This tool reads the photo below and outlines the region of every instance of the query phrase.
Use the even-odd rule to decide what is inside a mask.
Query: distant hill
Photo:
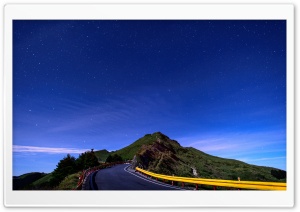
[[[51,185],[52,173],[50,173],[37,180],[33,182],[30,186],[31,189],[36,190],[50,190],[54,187]]]
[[[14,176],[13,179],[13,190],[17,190],[30,189],[30,184],[31,184],[36,181],[42,178],[48,174],[36,172],[31,172],[33,173],[28,173],[18,176]]]
[[[136,154],[136,158],[140,166],[152,172],[164,174],[190,177],[213,178],[218,179],[237,180],[239,176],[241,180],[262,181],[274,181],[272,182],[280,181],[285,182],[286,178],[286,171],[270,167],[252,165],[236,160],[222,158],[210,155],[191,147],[182,147],[178,142],[159,132],[148,134],[126,147],[112,153],[120,155],[124,159],[132,159]]]
[[[110,153],[110,152],[105,149],[101,150],[95,151],[94,152],[96,156],[100,162],[105,162]]]

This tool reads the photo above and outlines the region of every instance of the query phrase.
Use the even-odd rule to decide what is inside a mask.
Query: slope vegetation
[[[275,168],[252,165],[236,160],[222,158],[210,155],[191,147],[182,147],[178,142],[159,132],[151,134],[148,134],[126,147],[115,152],[123,158],[133,158],[135,154],[139,166],[152,172],[170,175],[218,179],[237,180],[239,176],[240,180],[260,181],[281,181],[285,182],[286,178],[286,172]]]

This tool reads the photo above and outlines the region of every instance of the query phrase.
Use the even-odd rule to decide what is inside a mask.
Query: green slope
[[[43,190],[52,189],[52,184],[51,186],[50,182],[52,178],[52,173],[50,173],[48,174],[36,181],[31,184],[31,187],[36,190],[38,189],[39,190]]]
[[[110,153],[110,152],[105,149],[102,150],[96,151],[94,151],[94,152],[100,163],[101,162],[105,162]]]
[[[114,152],[111,154],[116,154],[120,155],[123,159],[124,160],[129,160],[133,159],[134,155],[143,147],[141,146],[149,145],[153,144],[156,139],[158,138],[162,139],[164,136],[164,135],[158,132],[159,133],[147,134],[141,138],[136,141],[128,146]]]
[[[17,190],[30,189],[30,184],[31,184],[36,181],[42,178],[46,175],[45,173],[33,172],[31,173],[27,173],[17,177],[13,177],[13,190]]]
[[[55,189],[56,190],[71,190],[76,188],[78,183],[78,179],[81,174],[81,172],[78,172],[67,176]]]
[[[286,172],[275,168],[252,165],[236,160],[222,158],[210,155],[191,147],[182,147],[177,141],[173,140],[159,132],[151,134],[148,134],[126,147],[115,152],[120,155],[125,159],[132,159],[136,154],[139,165],[145,169],[157,173],[180,176],[191,177],[211,178],[218,179],[236,180],[239,176],[241,180],[262,181],[272,181],[274,182],[279,181],[286,182]],[[196,176],[193,170],[197,172]]]
[[[198,174],[198,177],[205,178],[225,179],[230,180],[237,180],[239,176],[241,180],[248,181],[273,181],[271,182],[281,181],[285,182],[286,178],[286,172],[275,168],[260,166],[252,165],[238,160],[228,159],[212,156],[193,148],[185,148],[186,152],[178,156],[188,167],[192,167],[196,169]],[[278,176],[280,172],[283,175]]]

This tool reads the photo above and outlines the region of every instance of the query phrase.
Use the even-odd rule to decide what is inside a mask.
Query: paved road
[[[96,172],[91,176],[90,182],[90,189],[95,190],[180,190],[180,188],[152,180],[144,177],[140,174],[133,171],[135,170],[130,169],[128,164],[120,164],[122,165],[117,165],[110,168],[103,169]]]

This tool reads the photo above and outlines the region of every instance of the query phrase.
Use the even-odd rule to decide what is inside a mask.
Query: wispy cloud
[[[159,122],[171,123],[175,122],[169,118],[173,115],[168,109],[166,101],[163,96],[149,94],[149,96],[138,96],[126,97],[119,96],[113,99],[108,99],[98,102],[81,103],[76,101],[68,100],[62,100],[60,108],[64,111],[63,115],[64,119],[60,119],[60,117],[56,117],[56,121],[52,122],[56,124],[47,126],[47,133],[60,133],[81,131],[85,133],[95,129],[98,133],[95,134],[102,134],[98,132],[119,132],[123,130],[128,131],[139,122],[139,127],[157,126],[156,118],[164,117],[164,120]]]
[[[64,154],[68,153],[72,154],[73,153],[82,153],[87,151],[90,149],[85,149],[67,148],[57,148],[45,147],[29,146],[13,145],[13,152],[17,153],[41,153],[56,154],[60,154],[64,153]]]
[[[200,149],[205,152],[214,152],[219,151],[232,149],[237,147],[239,145],[236,143],[230,142],[229,143],[227,139],[223,138],[211,138],[207,139],[201,139],[195,142],[189,143],[188,146],[191,146]]]
[[[248,162],[263,161],[277,160],[280,159],[286,159],[286,157],[284,156],[280,157],[275,157],[261,158],[252,159],[244,158],[243,161]]]
[[[202,139],[198,141],[190,143],[189,146],[201,145],[206,144],[212,143],[214,142],[218,142],[223,140],[223,138],[218,138],[214,139],[206,139],[202,140]]]
[[[247,132],[232,133],[228,132],[211,132],[209,133],[191,137],[180,138],[177,140],[182,141],[184,146],[191,146],[212,155],[220,157],[235,159],[254,164],[263,165],[271,164],[272,161],[279,161],[284,163],[286,159],[285,155],[286,153],[286,138],[285,131],[279,131],[273,130],[275,131]],[[273,164],[272,166],[277,166]]]
[[[280,145],[285,146],[286,139],[285,136],[285,132],[269,131],[264,132],[260,132],[250,133],[246,132],[236,133],[225,133],[227,132],[219,133],[215,132],[210,134],[217,134],[214,136],[209,135],[205,137],[205,135],[188,138],[182,138],[186,146],[192,146],[201,150],[206,151],[212,151],[210,152],[216,151],[227,150],[233,152],[245,151],[263,149],[268,148],[269,152],[272,148],[274,149]],[[267,147],[272,147],[271,149]]]
[[[271,167],[278,168],[284,170],[286,170],[286,157],[284,156],[263,157],[257,157],[254,155],[255,156],[250,156],[238,158],[234,158],[237,160],[239,160],[245,162],[249,164],[254,164],[254,165]]]

